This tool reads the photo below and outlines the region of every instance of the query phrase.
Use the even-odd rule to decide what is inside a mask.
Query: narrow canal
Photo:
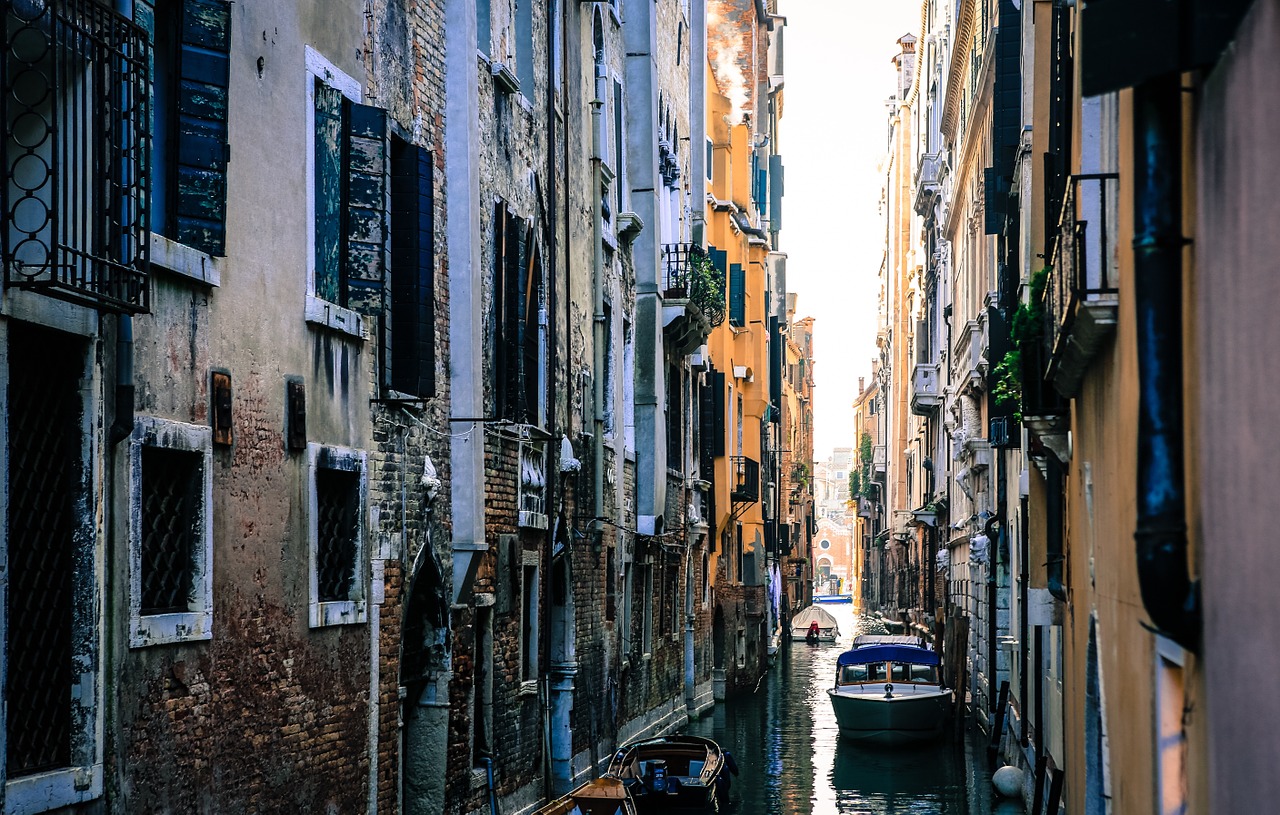
[[[994,807],[984,743],[971,734],[964,745],[945,740],[922,748],[869,748],[840,739],[826,689],[832,685],[837,657],[858,633],[884,633],[867,627],[849,606],[828,606],[839,621],[841,636],[839,644],[818,646],[795,643],[779,660],[754,694],[737,696],[714,708],[714,713],[690,725],[689,732],[714,739],[734,755],[742,773],[734,781],[730,805],[721,811],[741,815],[941,815],[999,815],[1019,809]]]

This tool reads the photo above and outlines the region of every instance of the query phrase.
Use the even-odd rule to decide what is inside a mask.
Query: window
[[[490,57],[492,40],[491,29],[491,0],[476,0],[477,30],[477,49],[486,59]]]
[[[606,573],[606,585],[605,589],[606,599],[606,622],[613,622],[616,617],[616,587],[617,583],[616,550],[611,545],[608,550]]]
[[[382,323],[383,385],[401,393],[426,398],[435,396],[435,335],[434,176],[432,154],[422,147],[391,138],[390,295],[390,323]]]
[[[637,584],[642,593],[642,612],[640,616],[640,623],[642,627],[640,640],[642,653],[647,654],[653,653],[653,566],[646,563],[637,565],[639,572]]]
[[[310,443],[308,447],[308,466],[310,481],[308,523],[310,558],[310,625],[314,627],[365,622],[367,618],[364,527],[363,520],[367,501],[366,453],[359,451]]]
[[[387,249],[389,228],[388,193],[389,159],[387,111],[360,104],[360,84],[340,71],[311,48],[307,48],[308,152],[308,291],[307,320],[360,336],[359,314],[380,315],[382,307],[383,287],[388,265]]]
[[[821,549],[829,549],[831,544],[829,540],[825,539],[821,540],[819,545]]]
[[[516,69],[521,88],[526,98],[532,101],[535,95],[534,54],[535,50],[533,30],[533,8],[535,0],[515,0],[516,54]]]
[[[625,164],[625,118],[623,88],[621,81],[615,78],[613,82],[613,106],[614,110],[612,135],[614,142],[614,168],[616,179],[614,186],[617,191],[617,207],[619,212],[626,210],[628,203],[627,199],[628,191],[626,183],[627,174]]]
[[[668,373],[666,385],[666,426],[667,448],[667,467],[673,471],[683,472],[683,403],[682,396],[683,384],[681,366],[673,364],[668,366]]]
[[[679,629],[679,610],[680,606],[679,597],[679,570],[677,565],[669,563],[666,567],[666,575],[664,583],[664,602],[666,606],[666,613],[664,623],[664,632],[675,635]]]
[[[731,326],[742,327],[746,325],[745,304],[746,293],[745,288],[746,284],[744,267],[740,264],[734,263],[729,265],[729,319]]]
[[[129,528],[130,556],[130,646],[135,648],[166,643],[210,639],[212,621],[212,429],[150,417],[138,417],[130,447],[131,478]]]
[[[102,796],[101,750],[101,577],[95,572],[102,560],[94,508],[98,505],[91,448],[95,407],[88,383],[89,344],[82,338],[12,320],[7,328],[6,411],[0,422],[0,448],[8,456],[4,496],[6,545],[0,554],[6,575],[7,624],[4,633],[7,670],[4,677],[5,704],[0,707],[4,734],[4,799],[8,812],[45,812]]]
[[[538,677],[538,651],[539,639],[538,635],[539,607],[539,571],[537,563],[537,552],[525,552],[523,565],[521,630],[522,664],[521,679],[525,682],[535,681]]]
[[[0,10],[0,75],[4,76],[0,107],[0,182],[5,211],[0,220],[0,265],[5,283],[110,311],[134,313],[149,310],[147,263],[149,226],[146,214],[151,143],[149,45],[145,30],[112,10],[110,4],[83,0],[6,2]]]
[[[475,614],[475,645],[472,695],[472,739],[473,765],[480,766],[482,758],[493,756],[493,672],[494,668],[493,621],[493,605],[478,605]]]
[[[152,232],[211,255],[225,255],[227,138],[231,4],[223,0],[172,0],[156,4],[153,46],[153,131],[151,145],[152,179],[150,194],[150,219]]]
[[[623,327],[623,409],[624,449],[626,453],[634,454],[635,448],[635,409],[634,389],[635,351],[632,325],[629,320],[624,320]]]
[[[494,252],[492,298],[492,362],[496,415],[501,419],[542,426],[544,413],[545,343],[542,268],[540,247],[530,224],[510,212],[504,202],[495,207],[493,227]]]
[[[613,339],[613,321],[611,304],[606,301],[604,305],[604,328],[605,348],[603,353],[604,365],[604,433],[606,438],[612,438],[616,430],[616,379],[614,357],[616,345]]]

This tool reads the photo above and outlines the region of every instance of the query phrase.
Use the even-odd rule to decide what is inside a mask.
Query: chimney
[[[865,389],[864,384],[865,386],[865,377],[858,377],[858,390],[859,394],[863,393]]]

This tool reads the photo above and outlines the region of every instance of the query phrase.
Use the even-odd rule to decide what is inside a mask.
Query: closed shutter
[[[397,391],[422,397],[435,395],[434,317],[434,207],[432,154],[424,148],[396,140],[393,144],[391,186],[392,202],[390,284],[391,305],[389,329],[384,332],[384,346],[389,354],[385,382]]]
[[[710,481],[712,477],[717,426],[716,420],[715,375],[714,369],[706,378],[698,390],[699,424],[699,459],[700,477],[704,480]]]
[[[726,435],[727,431],[725,373],[713,369],[711,373],[713,427],[711,452],[714,457],[723,457],[726,452]]]
[[[384,284],[388,262],[387,252],[389,229],[388,189],[389,169],[388,117],[385,110],[362,105],[345,100],[344,170],[346,199],[343,211],[343,230],[342,273],[343,305],[362,314],[378,316],[382,313]]]
[[[225,256],[225,236],[228,146],[227,134],[231,5],[227,0],[184,0],[181,24],[179,58],[179,86],[177,94],[177,198],[174,210],[174,224],[178,241],[214,256]]]
[[[740,327],[745,325],[745,273],[741,264],[730,264],[729,271],[729,318],[732,325]]]
[[[341,304],[340,267],[341,263],[342,209],[342,190],[343,98],[340,91],[317,80],[314,87],[314,252],[315,274],[314,287],[316,296],[331,303]]]

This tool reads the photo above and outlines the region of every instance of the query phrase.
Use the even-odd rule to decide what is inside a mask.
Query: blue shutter
[[[741,264],[731,264],[729,274],[729,316],[731,324],[740,327],[745,325],[745,273]]]
[[[435,396],[434,315],[434,203],[432,154],[421,147],[398,141],[393,143],[391,167],[391,196],[390,329],[384,332],[384,346],[389,350],[387,375],[383,378],[394,390],[422,397]]]
[[[225,0],[185,0],[181,17],[176,139],[176,202],[174,206],[175,240],[212,255],[225,255],[227,135],[230,34],[230,3]]]
[[[345,180],[342,234],[342,305],[363,314],[380,316],[383,306],[383,292],[388,262],[387,253],[389,229],[388,193],[389,166],[388,121],[387,111],[345,101],[345,131],[343,165]]]

